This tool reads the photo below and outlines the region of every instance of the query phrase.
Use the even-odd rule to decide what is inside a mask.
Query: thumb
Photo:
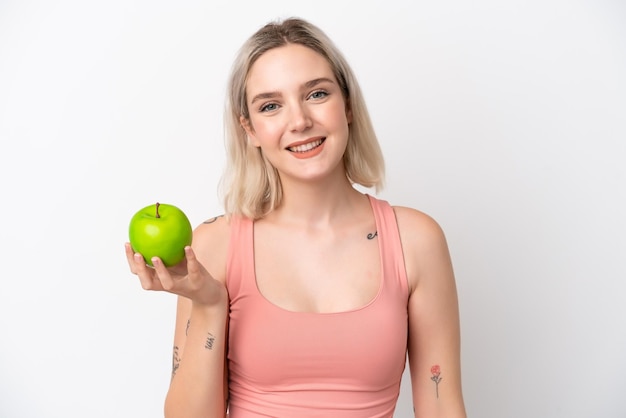
[[[187,267],[189,279],[193,281],[198,279],[202,273],[204,269],[198,260],[191,246],[186,246],[184,250],[185,252],[185,256],[187,260]]]

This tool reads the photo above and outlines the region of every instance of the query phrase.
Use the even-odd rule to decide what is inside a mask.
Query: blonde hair
[[[330,39],[317,27],[306,21],[296,18],[268,23],[251,36],[240,49],[233,64],[228,86],[224,119],[227,160],[221,183],[225,211],[227,215],[238,214],[254,219],[261,218],[279,205],[282,199],[282,189],[278,172],[264,156],[259,148],[249,145],[240,118],[249,119],[246,92],[247,79],[252,66],[260,56],[269,50],[289,44],[298,44],[310,48],[325,58],[331,66],[352,116],[347,147],[343,157],[347,177],[353,183],[380,191],[384,182],[384,160],[366,105],[356,78],[346,60]]]

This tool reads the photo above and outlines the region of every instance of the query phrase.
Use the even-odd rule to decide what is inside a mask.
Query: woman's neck
[[[266,220],[296,224],[309,228],[323,228],[344,222],[360,213],[366,201],[366,197],[352,186],[346,177],[326,182],[311,182],[301,183],[283,182],[283,198],[279,207],[266,216]]]

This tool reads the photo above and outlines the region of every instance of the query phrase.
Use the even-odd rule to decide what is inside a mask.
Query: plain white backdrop
[[[0,209],[3,270],[0,297],[0,417],[12,418],[159,417],[169,380],[175,299],[169,295],[144,292],[127,268],[123,252],[129,219],[137,209],[157,201],[179,205],[195,224],[222,212],[216,189],[223,165],[222,108],[227,74],[237,48],[253,31],[271,19],[295,15],[307,18],[325,30],[344,52],[360,79],[388,164],[387,188],[379,196],[393,203],[422,209],[438,220],[447,234],[457,277],[461,312],[464,395],[470,418],[626,417],[626,221],[626,6],[619,0],[520,0],[339,2],[167,1],[130,0],[84,1],[0,0]],[[404,380],[396,418],[411,417],[410,387]]]

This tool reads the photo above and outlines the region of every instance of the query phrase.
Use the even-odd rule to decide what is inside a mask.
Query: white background
[[[297,15],[315,22],[335,40],[353,66],[362,85],[388,163],[388,187],[380,196],[394,204],[416,207],[435,217],[446,231],[455,265],[461,308],[464,393],[469,416],[479,418],[626,417],[626,225],[624,220],[626,166],[626,5],[619,0],[518,0],[341,2],[247,1],[56,1],[0,0],[0,148],[2,284],[0,290],[0,417],[59,417],[68,418],[159,417],[169,380],[175,297],[144,292],[127,268],[123,252],[129,219],[137,209],[160,200],[183,208],[195,224],[222,212],[216,189],[223,165],[222,108],[226,77],[237,48],[252,32],[272,18]],[[404,381],[396,417],[411,416],[408,381]]]

